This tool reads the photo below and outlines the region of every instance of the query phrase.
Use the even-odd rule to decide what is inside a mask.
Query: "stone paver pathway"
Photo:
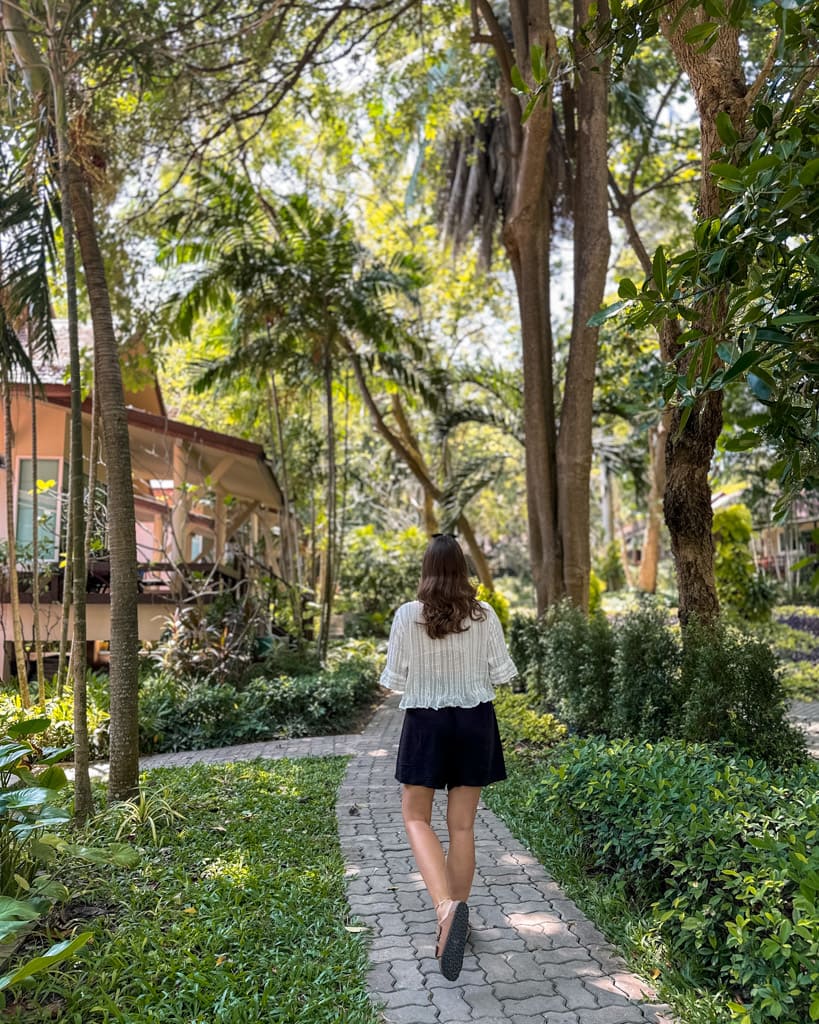
[[[399,787],[392,776],[401,721],[397,697],[389,697],[362,737],[368,741],[351,761],[337,803],[342,848],[347,866],[350,909],[372,931],[370,987],[374,1001],[383,1005],[387,1024],[431,1024],[474,1021],[483,1024],[643,1024],[670,1020],[668,1008],[655,1003],[649,986],[634,976],[590,922],[492,812],[481,805],[476,823],[477,872],[470,903],[472,929],[462,972],[456,983],[443,979],[434,956],[435,915],[409,851],[401,819]],[[436,798],[434,825],[444,836],[445,797]]]
[[[386,699],[362,734],[255,743],[202,751],[155,755],[141,758],[141,769],[266,758],[353,755],[336,802],[340,836],[346,867],[348,899],[353,914],[371,931],[369,988],[374,1003],[383,1009],[385,1024],[437,1024],[461,1022],[500,1024],[671,1024],[669,1007],[656,1003],[650,986],[633,975],[596,928],[494,814],[481,804],[476,821],[476,877],[470,902],[471,933],[461,975],[455,983],[443,979],[434,956],[435,915],[408,848],[400,811],[400,787],[394,779],[395,758],[402,717],[395,694]],[[445,836],[445,798],[441,793],[436,799],[433,822],[439,835]],[[96,764],[93,772],[105,776],[108,765]]]
[[[802,729],[806,736],[809,751],[813,757],[819,758],[819,701],[809,702],[802,702],[792,701],[790,709],[790,718]]]

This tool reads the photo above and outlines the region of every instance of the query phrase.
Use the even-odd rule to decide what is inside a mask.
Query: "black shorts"
[[[399,746],[395,777],[400,783],[438,789],[462,786],[484,786],[506,778],[505,765],[493,702],[483,702],[472,708],[448,707],[440,709],[406,708]]]

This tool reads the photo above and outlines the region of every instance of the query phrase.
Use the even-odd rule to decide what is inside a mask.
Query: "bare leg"
[[[469,897],[475,869],[474,823],[481,792],[481,787],[458,786],[448,790],[447,823],[449,835],[449,847],[446,859],[446,872],[448,887],[448,894],[453,900],[466,902]]]
[[[451,904],[446,862],[441,843],[430,824],[434,792],[431,788],[405,784],[402,788],[402,809],[406,831],[415,860],[435,908],[440,922],[449,911]]]

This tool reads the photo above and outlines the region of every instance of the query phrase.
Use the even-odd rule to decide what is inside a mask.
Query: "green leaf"
[[[511,81],[514,88],[520,92],[525,94],[529,92],[518,65],[513,65],[511,72]]]
[[[755,350],[750,350],[742,354],[730,367],[726,369],[723,380],[725,384],[738,377],[756,363],[762,357],[762,353]]]
[[[529,100],[521,116],[521,124],[523,125],[527,122],[535,108],[538,99],[537,95],[533,95]]]
[[[718,134],[722,142],[727,146],[732,147],[739,141],[739,137],[727,112],[721,111],[716,117],[715,124]]]
[[[697,25],[688,30],[685,35],[685,42],[693,46],[697,46],[700,51],[710,48],[716,40],[720,27],[718,23],[714,22],[707,22]]]
[[[539,84],[543,83],[547,77],[547,71],[544,58],[544,52],[542,47],[536,43],[531,46],[531,63],[534,80]]]
[[[615,303],[599,311],[588,319],[588,326],[599,326],[607,320],[617,315],[624,307],[628,305],[628,300],[624,300]]]
[[[802,185],[810,185],[814,183],[819,175],[819,157],[807,161],[799,174],[799,180]]]
[[[28,745],[12,744],[0,745],[0,770],[6,769],[14,765],[24,757],[31,754],[31,749]]]
[[[755,373],[749,373],[748,382],[750,389],[755,396],[761,401],[766,402],[772,398],[773,391],[767,382],[763,380],[759,374]]]
[[[636,286],[632,280],[628,278],[624,278],[620,280],[618,288],[618,295],[624,299],[636,299],[638,296],[638,291]]]
[[[5,989],[39,973],[47,970],[71,957],[83,947],[92,937],[92,932],[83,932],[71,939],[57,943],[48,949],[45,953],[26,962],[22,966],[0,978],[0,991]]]
[[[720,178],[736,179],[741,180],[743,176],[742,171],[733,164],[722,162],[718,162],[711,165],[711,171],[714,176]]]
[[[6,730],[7,735],[12,738],[18,738],[37,734],[45,732],[50,724],[50,718],[45,717],[22,720],[15,723]]]
[[[667,297],[667,264],[663,247],[659,246],[656,251],[652,263],[653,277],[658,290],[663,297]]]
[[[759,131],[763,131],[771,127],[773,123],[773,112],[771,107],[763,103],[758,103],[755,107],[753,113],[753,124]]]

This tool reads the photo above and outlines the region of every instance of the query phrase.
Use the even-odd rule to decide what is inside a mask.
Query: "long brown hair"
[[[459,633],[469,629],[469,621],[480,621],[486,618],[485,611],[477,599],[475,587],[471,584],[465,556],[455,538],[448,534],[438,534],[433,536],[424,554],[417,598],[423,604],[423,620],[428,634],[432,639],[442,638],[451,633]]]

